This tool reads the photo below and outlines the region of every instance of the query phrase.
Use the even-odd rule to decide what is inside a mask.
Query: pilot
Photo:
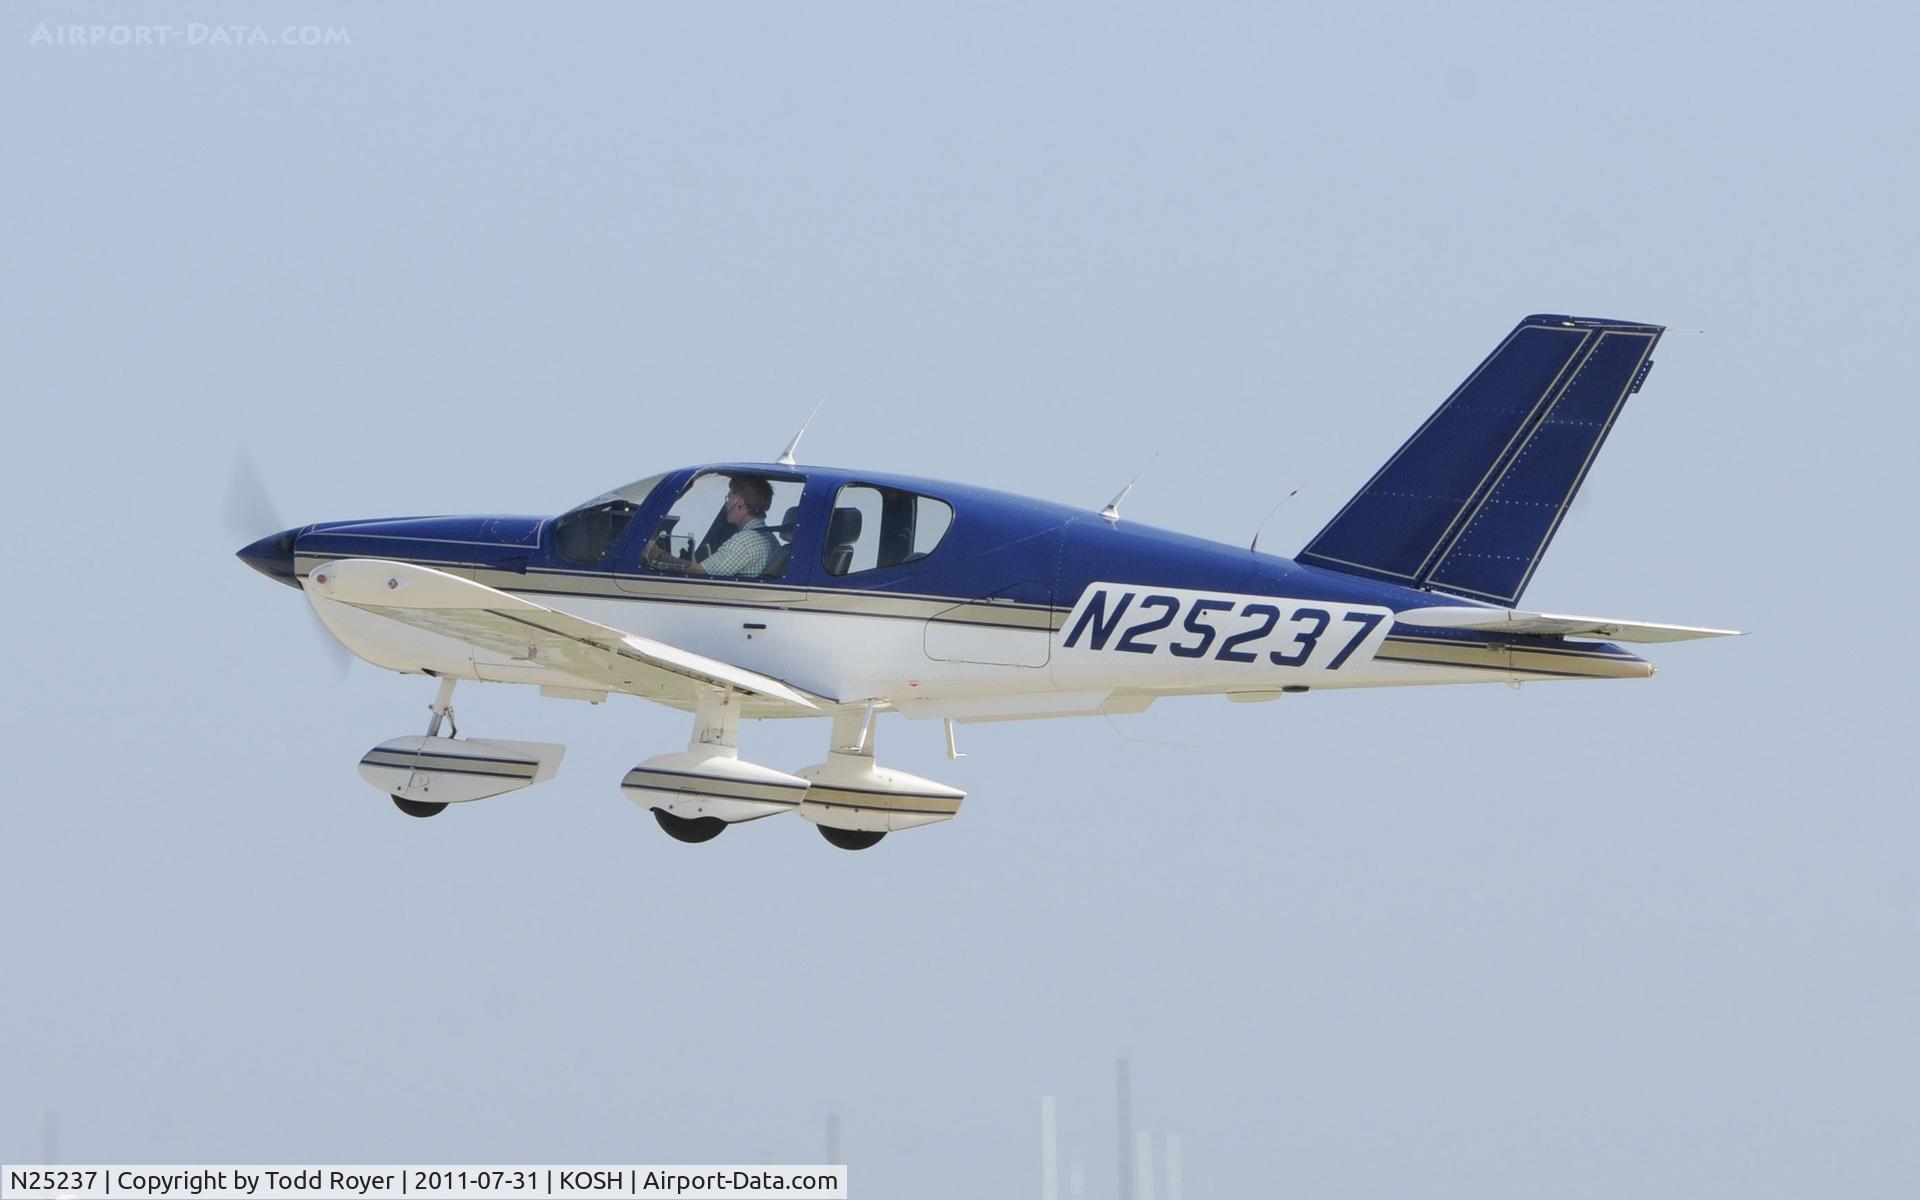
[[[758,576],[765,571],[778,549],[778,540],[771,530],[766,528],[765,517],[772,503],[772,487],[766,479],[756,476],[740,475],[729,478],[729,490],[723,510],[724,518],[738,530],[701,562],[682,562],[654,554],[650,547],[648,559],[654,565],[695,575],[718,576]]]

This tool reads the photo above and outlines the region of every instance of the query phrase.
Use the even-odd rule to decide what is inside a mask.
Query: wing
[[[528,601],[487,586],[432,568],[378,559],[346,559],[320,565],[302,580],[309,594],[518,659],[530,660],[571,676],[681,707],[692,707],[703,691],[715,687],[732,688],[785,715],[810,714],[834,702],[767,676]]]
[[[1618,619],[1471,607],[1438,606],[1406,610],[1396,614],[1396,624],[1438,628],[1465,629],[1522,634],[1595,637],[1631,643],[1652,643],[1737,635],[1741,631],[1632,621]]]

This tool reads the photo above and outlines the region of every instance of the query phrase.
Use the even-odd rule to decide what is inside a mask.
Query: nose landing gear
[[[565,748],[555,744],[459,738],[450,702],[456,680],[443,677],[430,709],[432,716],[426,735],[391,739],[366,752],[358,768],[366,782],[389,795],[401,814],[422,819],[440,814],[452,803],[467,802],[518,790],[550,778],[556,773]],[[439,736],[443,722],[450,726],[450,736]]]
[[[390,797],[400,812],[411,817],[424,819],[435,816],[444,811],[449,805],[445,802],[430,802],[411,800],[396,794]]]

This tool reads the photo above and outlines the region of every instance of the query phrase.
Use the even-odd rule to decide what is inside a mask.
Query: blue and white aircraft
[[[889,832],[953,818],[964,793],[875,763],[878,717],[944,721],[952,755],[954,724],[1140,712],[1161,697],[1220,693],[1243,703],[1318,689],[1651,676],[1652,664],[1617,645],[1722,635],[1733,631],[1520,610],[1519,600],[1627,398],[1643,385],[1662,327],[1609,320],[1533,315],[1523,320],[1293,560],[1121,521],[1115,503],[1101,513],[922,477],[797,464],[793,458],[681,468],[605,493],[555,517],[450,516],[323,522],[277,532],[238,551],[240,559],[303,593],[334,638],[370,664],[439,680],[427,734],[383,741],[361,759],[360,773],[410,815],[423,816],[552,778],[563,746],[457,736],[449,704],[457,680],[537,685],[545,695],[596,702],[626,692],[693,714],[687,749],[650,758],[628,771],[621,789],[680,841],[705,842],[732,824],[795,811],[840,848],[867,848]],[[740,758],[740,718],[830,717],[825,761],[791,773]]]

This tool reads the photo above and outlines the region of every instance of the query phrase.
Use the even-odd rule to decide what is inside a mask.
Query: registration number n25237
[[[1148,588],[1134,585],[1094,584],[1086,590],[1065,624],[1059,649],[1068,651],[1165,656],[1174,659],[1337,671],[1350,663],[1370,659],[1392,624],[1390,609],[1319,601]]]

